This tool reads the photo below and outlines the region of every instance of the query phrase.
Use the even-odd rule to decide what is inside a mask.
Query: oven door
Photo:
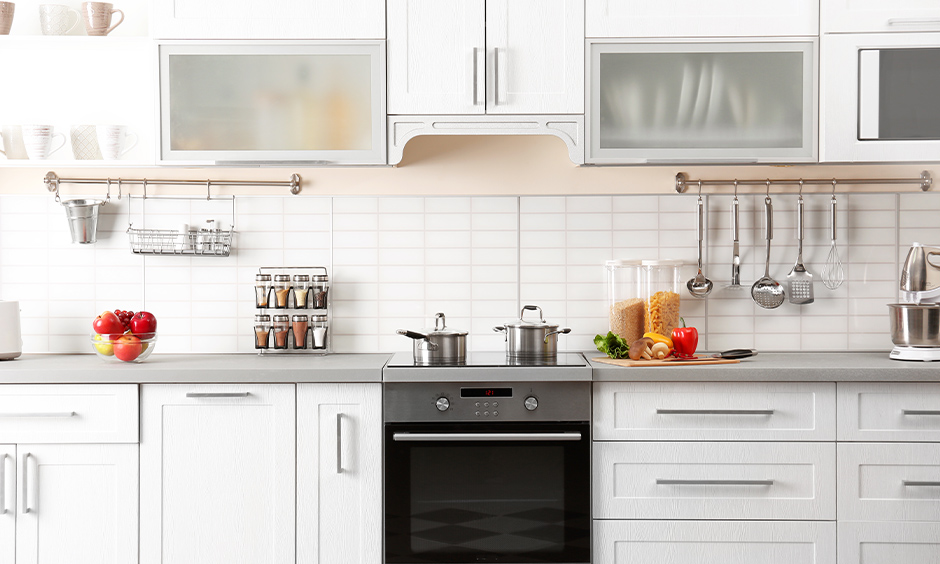
[[[385,563],[590,563],[590,430],[587,422],[571,423],[445,424],[386,424],[385,481]]]

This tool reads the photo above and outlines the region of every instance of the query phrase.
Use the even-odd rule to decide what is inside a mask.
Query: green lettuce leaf
[[[596,335],[594,339],[594,343],[598,351],[603,352],[613,359],[628,358],[629,344],[617,335],[612,332],[608,332],[606,336],[600,335]]]

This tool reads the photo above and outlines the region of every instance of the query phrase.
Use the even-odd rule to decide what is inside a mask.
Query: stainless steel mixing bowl
[[[940,347],[940,304],[927,304],[897,303],[888,305],[890,311],[891,333],[893,343],[899,346],[922,347]]]

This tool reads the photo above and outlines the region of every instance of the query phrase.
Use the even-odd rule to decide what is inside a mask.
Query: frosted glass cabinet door
[[[244,44],[226,43],[164,44],[160,46],[160,95],[161,161],[171,163],[275,162],[279,161],[356,164],[385,164],[385,63],[384,42],[332,42],[295,44]]]
[[[589,136],[591,140],[589,163],[653,162],[812,162],[817,157],[816,66],[816,41],[790,42],[758,43],[649,43],[639,44],[596,42],[591,44],[591,67]]]

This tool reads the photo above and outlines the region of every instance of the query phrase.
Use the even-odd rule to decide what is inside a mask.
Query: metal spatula
[[[802,262],[802,253],[804,230],[804,202],[801,194],[798,200],[797,228],[798,242],[798,257],[796,263],[787,276],[787,294],[790,303],[797,304],[808,304],[814,302],[813,281],[813,275],[806,270]]]

